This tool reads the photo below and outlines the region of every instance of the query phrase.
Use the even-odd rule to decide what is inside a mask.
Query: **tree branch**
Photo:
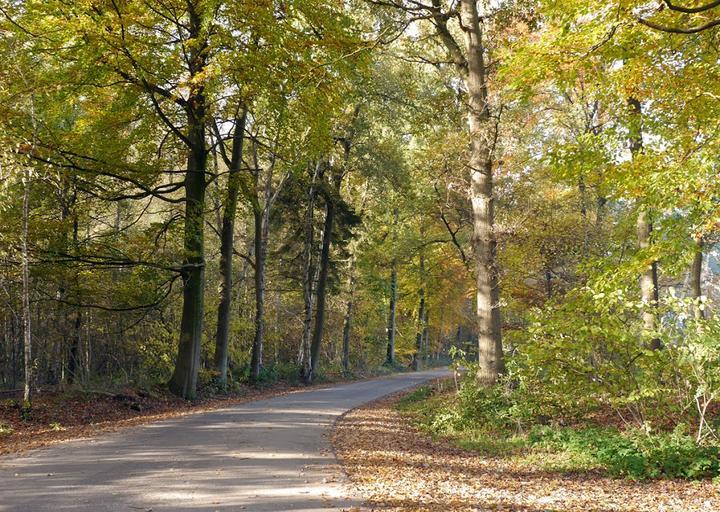
[[[713,20],[702,25],[690,27],[667,26],[659,24],[642,17],[636,17],[638,22],[652,29],[668,33],[681,34],[692,34],[699,33],[717,26],[720,25],[720,19]]]
[[[694,7],[685,7],[674,4],[669,0],[664,0],[664,4],[670,9],[674,11],[685,13],[699,13],[707,11],[719,6],[720,6],[720,0],[714,0],[706,4],[700,6]]]

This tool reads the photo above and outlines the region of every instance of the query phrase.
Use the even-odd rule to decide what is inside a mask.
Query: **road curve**
[[[85,511],[99,512],[108,511],[183,512],[212,511],[292,511],[315,512],[347,509],[355,505],[333,455],[327,436],[335,419],[346,411],[383,396],[448,374],[447,370],[432,370],[305,391],[127,429],[93,439],[69,442],[23,455],[0,458],[0,512]]]

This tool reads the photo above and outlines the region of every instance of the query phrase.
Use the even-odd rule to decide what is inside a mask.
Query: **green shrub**
[[[664,297],[658,309],[663,319],[655,333],[643,332],[640,320],[641,303],[633,298],[632,291],[618,289],[606,292],[585,288],[568,293],[563,304],[552,304],[535,314],[524,340],[516,339],[515,352],[508,362],[509,376],[522,398],[516,401],[526,403],[525,409],[534,415],[569,420],[584,418],[597,410],[614,411],[618,419],[633,423],[638,429],[648,425],[669,430],[680,424],[696,425],[700,440],[713,438],[715,434],[712,419],[697,411],[712,411],[711,405],[720,394],[720,318],[695,320],[693,314],[694,303],[686,299]],[[650,338],[661,339],[663,350],[650,350]]]
[[[300,368],[297,364],[289,362],[276,362],[262,367],[257,384],[262,385],[266,385],[281,382],[292,384],[296,384],[300,382]],[[249,367],[247,367],[246,371],[244,371],[245,378],[249,379]]]
[[[465,379],[457,394],[438,393],[430,386],[423,386],[404,396],[398,403],[398,408],[412,415],[417,426],[426,432],[450,438],[461,447],[474,450],[490,456],[518,456],[516,463],[535,467],[539,465],[554,470],[565,471],[604,470],[613,476],[639,480],[663,478],[696,480],[720,476],[720,447],[715,444],[697,444],[695,436],[683,425],[678,425],[673,432],[652,432],[647,429],[633,429],[622,431],[612,427],[565,427],[533,424],[534,409],[522,403],[523,392],[498,385],[489,389],[478,386],[470,379]]]
[[[720,448],[716,446],[698,446],[693,438],[680,427],[671,433],[659,433],[649,434],[640,430],[634,430],[623,432],[610,428],[587,428],[583,429],[538,427],[529,432],[527,439],[531,446],[554,452],[565,452],[588,455],[612,475],[626,477],[638,480],[661,478],[677,478],[694,480],[720,476]]]
[[[424,401],[430,397],[433,393],[433,387],[425,385],[420,387],[409,393],[405,395],[400,399],[398,403],[398,407],[402,410],[407,410],[413,405]]]

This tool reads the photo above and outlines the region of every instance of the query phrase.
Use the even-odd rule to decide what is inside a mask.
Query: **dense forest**
[[[719,1],[617,0],[528,1],[424,0],[0,0],[0,388],[23,389],[26,409],[36,393],[73,387],[167,384],[173,393],[192,400],[205,388],[220,392],[245,384],[369,373],[380,367],[421,369],[451,356],[470,374],[474,389],[497,388],[520,418],[578,417],[601,408],[634,428],[683,429],[698,447],[716,444],[720,387],[720,322],[714,313],[718,271],[720,119]]]

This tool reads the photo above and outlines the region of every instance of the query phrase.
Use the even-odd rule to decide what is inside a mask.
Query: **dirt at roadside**
[[[0,455],[21,452],[64,441],[85,438],[127,427],[175,417],[217,409],[254,400],[267,398],[307,388],[307,386],[294,386],[279,384],[265,389],[246,387],[231,395],[189,402],[164,391],[149,392],[127,389],[112,393],[101,391],[80,391],[60,393],[42,393],[34,399],[29,420],[21,420],[20,409],[17,399],[0,399]]]

